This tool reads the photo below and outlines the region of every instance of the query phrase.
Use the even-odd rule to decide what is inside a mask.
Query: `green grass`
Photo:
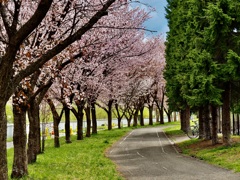
[[[195,157],[199,159],[203,160],[211,164],[215,165],[232,170],[236,172],[240,172],[240,153],[239,155],[240,149],[240,143],[236,143],[231,146],[217,145],[219,146],[207,146],[203,147],[199,144],[203,143],[203,141],[197,139],[191,140],[180,143],[178,145],[184,154]],[[238,137],[236,138],[240,138],[240,137]]]
[[[170,127],[164,128],[165,135],[166,134],[171,137],[184,135],[184,133],[181,129],[180,131],[180,123],[179,121],[177,122],[172,122],[168,124],[167,122],[166,125],[175,125]]]
[[[13,141],[13,137],[9,138],[7,138],[7,142],[12,142]]]
[[[38,156],[37,162],[33,164],[28,166],[29,176],[23,179],[37,179],[52,180],[61,179],[65,180],[70,179],[94,179],[104,179],[119,180],[123,178],[118,173],[115,165],[111,160],[106,157],[104,153],[112,144],[118,140],[128,132],[132,128],[124,128],[120,130],[118,129],[114,129],[111,131],[99,131],[97,135],[94,135],[90,138],[86,138],[82,141],[77,141],[75,136],[72,136],[72,144],[66,144],[63,137],[61,140],[61,148],[54,148],[52,139],[46,141],[46,149],[45,153]],[[12,163],[13,151],[11,148],[8,152],[8,165],[9,171],[11,171]]]

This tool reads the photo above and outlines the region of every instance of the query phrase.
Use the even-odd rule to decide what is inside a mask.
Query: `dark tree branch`
[[[25,69],[19,72],[19,74],[15,76],[13,82],[15,83],[13,84],[18,84],[23,78],[28,76],[30,75],[39,68],[43,66],[44,64],[62,51],[70,45],[77,40],[80,40],[83,34],[85,34],[88,30],[92,28],[94,24],[98,22],[99,19],[101,19],[101,17],[107,15],[107,9],[116,1],[114,0],[108,0],[102,8],[83,26],[75,33],[72,35],[68,37],[53,48],[50,50],[49,50],[33,63]]]

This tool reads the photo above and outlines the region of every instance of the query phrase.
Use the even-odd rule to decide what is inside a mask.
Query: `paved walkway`
[[[130,134],[114,145],[108,152],[108,157],[116,163],[119,171],[126,179],[133,180],[203,180],[240,180],[240,173],[234,173],[231,171],[208,164],[194,158],[183,155],[178,152],[174,145],[174,142],[167,137],[163,131],[162,127],[156,127],[154,128],[146,128],[133,130]],[[173,140],[176,142],[180,142],[189,138],[185,136]]]

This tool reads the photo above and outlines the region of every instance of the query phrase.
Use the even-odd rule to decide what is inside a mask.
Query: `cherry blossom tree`
[[[82,35],[90,29],[102,16],[107,15],[107,10],[116,0],[96,1],[87,1],[77,2],[69,1],[74,9],[76,9],[77,15],[72,16],[71,12],[66,25],[67,29],[63,31],[61,30],[52,35],[53,38],[60,37],[57,40],[50,43],[44,43],[48,38],[43,36],[45,33],[51,29],[60,29],[56,24],[51,24],[52,14],[57,13],[59,16],[53,17],[58,19],[65,5],[61,5],[67,3],[68,1],[50,1],[46,0],[32,1],[25,1],[0,1],[0,25],[1,29],[0,38],[0,49],[1,53],[0,60],[0,100],[1,98],[0,107],[0,128],[1,132],[0,139],[0,152],[1,150],[0,159],[0,179],[7,179],[6,139],[6,125],[7,123],[5,111],[5,107],[6,103],[21,81],[21,80],[35,72],[44,64],[65,49],[71,44],[82,37]],[[38,48],[29,49],[28,38],[37,31],[43,34],[40,37],[41,41]],[[33,53],[35,57],[33,62],[24,61],[25,67],[24,69],[17,71],[14,66],[14,62],[25,57],[27,58]],[[85,5],[89,7],[94,4],[90,10],[90,12],[87,17],[82,8]],[[19,177],[27,173],[26,171],[22,174],[12,176]],[[43,28],[43,25],[49,25],[49,28]],[[19,53],[22,51],[26,53],[23,54]],[[69,31],[70,28],[74,30]]]
[[[141,108],[141,124],[144,125],[143,118],[143,114],[144,104],[147,103],[151,109],[153,107],[154,101],[159,97],[155,96],[158,86],[164,86],[165,84],[163,77],[163,70],[165,65],[164,52],[164,40],[160,37],[155,38],[149,39],[142,43],[141,49],[147,48],[146,49],[148,53],[143,54],[143,55],[138,57],[132,61],[129,61],[128,66],[124,68],[129,70],[129,75],[128,79],[129,83],[124,94],[128,100],[128,102],[125,99],[126,104],[129,108],[130,112],[132,112],[129,104],[135,107],[135,116],[134,125],[137,125],[138,112]],[[133,64],[130,63],[133,62]]]

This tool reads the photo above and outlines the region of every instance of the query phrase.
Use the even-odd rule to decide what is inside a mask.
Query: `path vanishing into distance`
[[[116,163],[119,171],[126,179],[133,180],[202,180],[240,180],[240,173],[234,173],[228,170],[210,165],[200,160],[190,157],[185,156],[178,152],[173,143],[165,134],[163,131],[163,127],[156,127],[152,128],[146,128],[138,129],[134,130],[121,140],[113,145],[111,149],[108,151],[107,155],[112,161]]]

